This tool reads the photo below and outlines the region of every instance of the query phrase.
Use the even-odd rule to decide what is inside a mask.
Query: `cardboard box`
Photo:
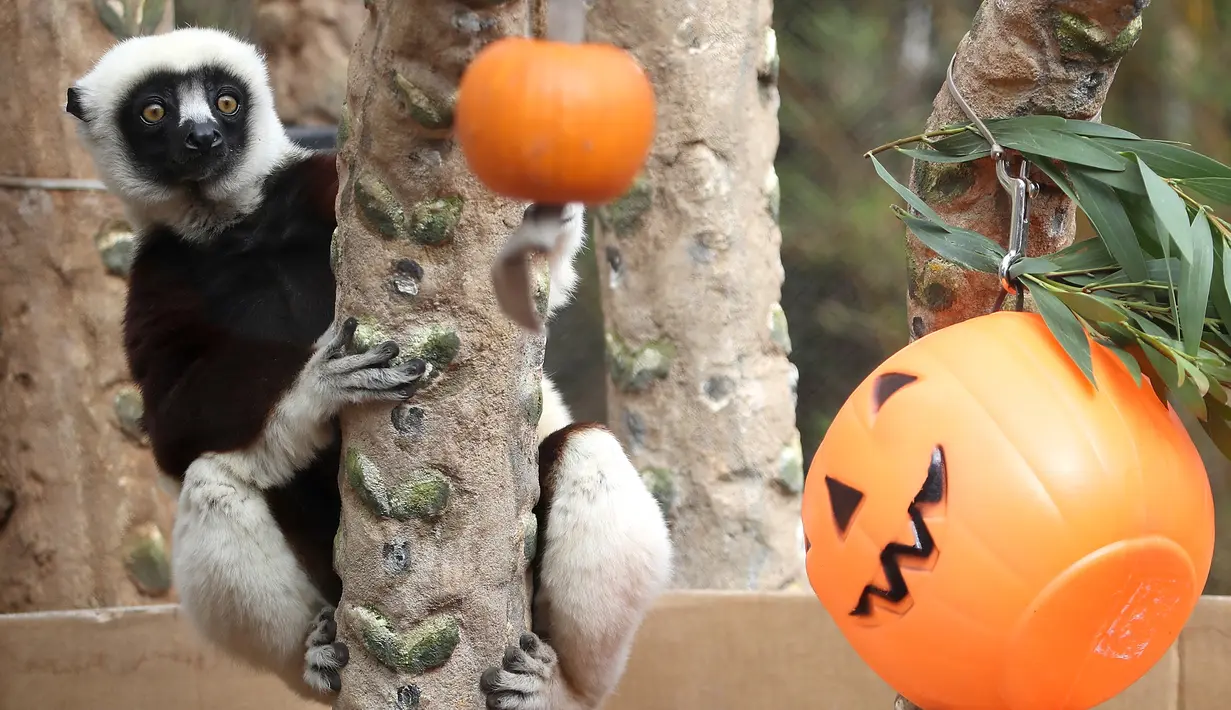
[[[617,694],[603,710],[891,710],[895,694],[853,652],[811,593],[679,592],[663,597],[638,635],[630,665]],[[0,616],[0,710],[318,710],[326,706],[297,700],[279,682],[236,665],[201,643],[173,604],[162,606],[25,614]],[[1203,597],[1179,641],[1144,678],[1098,710],[1217,710],[1228,707],[1231,687],[1231,597]]]

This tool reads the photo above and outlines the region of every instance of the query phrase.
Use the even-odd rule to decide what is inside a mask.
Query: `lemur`
[[[333,538],[339,523],[340,410],[349,406],[395,406],[413,396],[429,368],[420,358],[395,366],[398,346],[390,340],[356,354],[356,319],[335,312],[335,282],[329,259],[338,177],[335,153],[306,150],[290,141],[277,114],[263,55],[256,47],[220,30],[189,28],[120,41],[68,89],[66,106],[103,182],[123,203],[136,234],[123,323],[125,357],[145,402],[144,423],[158,467],[180,484],[172,547],[172,573],[183,611],[202,635],[237,658],[276,674],[303,696],[329,703],[339,690],[349,650],[336,639],[335,610],[342,583],[332,566]],[[543,531],[536,563],[533,627],[475,682],[488,708],[510,710],[588,710],[600,706],[623,674],[636,630],[671,576],[672,549],[662,512],[612,433],[597,424],[575,423],[551,380],[543,377],[544,410],[538,426]],[[567,235],[552,255],[549,315],[568,302],[578,279],[572,262],[583,241],[583,206],[569,205]]]

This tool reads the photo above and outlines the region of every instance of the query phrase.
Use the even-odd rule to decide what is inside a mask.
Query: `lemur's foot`
[[[522,633],[518,645],[507,647],[501,667],[492,667],[483,673],[480,680],[480,689],[484,695],[488,710],[552,710],[550,703],[553,685],[557,671],[557,657],[554,650],[532,633]]]
[[[345,667],[349,659],[348,647],[343,643],[336,641],[336,625],[333,606],[325,606],[314,620],[306,641],[305,667],[303,675],[304,681],[313,689],[322,693],[332,694],[340,691],[341,683],[340,670]]]

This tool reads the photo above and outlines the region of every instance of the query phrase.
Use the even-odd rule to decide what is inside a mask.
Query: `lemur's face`
[[[158,71],[131,89],[123,100],[118,103],[115,122],[135,164],[148,173],[154,180],[167,184],[204,181],[226,173],[235,157],[241,154],[247,139],[246,101],[248,92],[242,80],[220,68],[205,68],[185,74]]]
[[[216,29],[185,28],[166,33],[128,38],[111,47],[86,74],[68,86],[66,111],[77,119],[77,133],[91,153],[101,179],[130,205],[150,205],[185,197],[219,203],[250,198],[253,189],[265,178],[291,146],[278,118],[264,60],[255,45]]]

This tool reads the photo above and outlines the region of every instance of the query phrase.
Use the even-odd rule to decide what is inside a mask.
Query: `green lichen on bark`
[[[788,355],[792,352],[792,347],[786,315],[780,303],[775,303],[771,305],[769,316],[769,326],[771,341],[780,348]]]
[[[413,674],[420,674],[442,665],[448,661],[460,640],[458,620],[451,615],[443,614],[428,617],[408,632],[398,633],[392,629],[388,619],[373,607],[357,606],[350,610],[351,622],[358,630],[366,650],[376,659],[391,670]]]
[[[653,205],[653,187],[643,175],[639,175],[626,193],[615,201],[595,208],[596,217],[619,237],[628,236],[640,226],[644,216]]]
[[[389,73],[389,80],[402,105],[413,119],[422,126],[430,130],[447,130],[452,127],[454,118],[453,109],[456,96],[440,94],[441,92],[425,89],[410,80],[400,72],[393,70]]]
[[[389,493],[389,508],[391,517],[398,520],[423,519],[432,519],[437,517],[447,508],[451,495],[451,487],[448,479],[438,470],[431,468],[422,468],[411,471],[406,480],[393,485]]]
[[[401,349],[404,356],[411,358],[421,358],[432,366],[431,378],[437,377],[447,369],[458,355],[460,348],[460,339],[455,330],[444,326],[432,325],[412,331]]]
[[[150,596],[163,596],[171,589],[171,574],[170,561],[165,538],[156,524],[148,522],[135,526],[126,536],[124,543],[124,564],[127,573],[141,593]]]
[[[544,406],[543,395],[541,383],[532,381],[523,399],[527,418],[532,424],[537,425],[541,418]]]
[[[355,493],[374,513],[383,518],[405,521],[415,519],[435,519],[447,508],[451,495],[451,487],[448,479],[437,469],[425,467],[412,470],[401,479],[392,484],[385,481],[382,472],[368,457],[352,446],[347,449],[343,466],[347,482]]]
[[[460,219],[465,200],[460,196],[448,196],[425,201],[412,206],[407,217],[406,234],[413,241],[425,246],[437,246],[451,242]]]
[[[354,348],[357,353],[364,353],[383,342],[391,339],[374,318],[367,316],[361,316],[356,319],[358,323],[352,339]]]
[[[531,561],[535,558],[537,551],[538,522],[537,517],[533,512],[529,512],[522,518],[523,538],[523,554],[526,561]]]
[[[926,261],[917,279],[911,279],[917,283],[914,295],[930,311],[945,311],[953,306],[965,283],[960,274],[960,268],[939,257]]]
[[[1067,57],[1088,57],[1100,62],[1108,62],[1121,58],[1135,45],[1142,29],[1142,17],[1139,13],[1123,30],[1114,36],[1110,35],[1107,30],[1084,15],[1064,10],[1057,10],[1053,16],[1053,30],[1063,55]]]
[[[771,166],[770,170],[767,175],[764,188],[767,198],[767,210],[776,225],[780,218],[781,192],[780,181],[775,169]]]
[[[675,505],[677,492],[676,487],[675,476],[669,469],[654,467],[649,467],[640,472],[641,477],[647,488],[658,504],[664,515],[669,515]]]
[[[781,489],[792,494],[800,494],[803,489],[805,476],[804,475],[802,446],[799,433],[795,431],[792,441],[779,454],[774,481]]]
[[[917,193],[931,205],[942,205],[964,195],[974,187],[976,176],[972,162],[947,164],[916,160],[913,167]]]
[[[336,141],[338,151],[344,148],[351,135],[350,127],[351,119],[348,105],[348,101],[343,100],[340,110]]]
[[[336,276],[338,265],[342,257],[342,251],[339,228],[335,228],[332,234],[330,246],[330,262],[331,270]]]
[[[122,40],[132,37],[154,34],[165,13],[167,0],[123,0],[119,3],[114,0],[94,0],[94,7],[102,24],[118,39]]]
[[[352,446],[347,449],[343,463],[343,467],[347,482],[361,500],[374,512],[382,517],[390,517],[389,502],[379,470],[371,459]]]
[[[609,376],[616,387],[625,392],[640,392],[648,388],[653,381],[666,378],[676,354],[676,348],[672,343],[665,341],[653,341],[640,347],[632,348],[619,336],[611,332],[605,334],[606,346],[606,359]]]
[[[106,271],[110,274],[117,277],[126,278],[130,272],[135,246],[135,240],[132,228],[127,222],[120,220],[111,220],[104,224],[95,235],[95,244]]]
[[[334,537],[332,562],[334,570],[338,571],[342,569],[342,560],[346,558],[345,547],[345,543],[344,526],[339,525]]]
[[[123,433],[132,439],[143,444],[148,443],[148,438],[143,426],[144,406],[143,398],[139,390],[132,386],[124,386],[117,393],[113,399],[113,408],[119,427]]]
[[[354,200],[360,216],[373,230],[386,239],[403,239],[407,236],[405,211],[388,186],[372,172],[364,172],[355,181],[353,191]]]
[[[546,318],[550,299],[550,267],[545,261],[543,263],[536,265],[532,276],[533,280],[533,291],[532,296],[536,310],[540,318]]]
[[[768,84],[775,84],[778,79],[780,67],[780,60],[776,33],[773,28],[766,28],[762,57],[757,71],[759,81]]]

